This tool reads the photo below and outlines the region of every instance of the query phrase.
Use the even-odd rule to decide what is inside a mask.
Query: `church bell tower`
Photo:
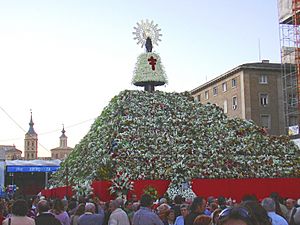
[[[27,133],[25,134],[24,145],[24,156],[25,160],[32,160],[37,159],[38,155],[37,156],[38,146],[38,136],[33,127],[34,123],[33,124],[32,113],[31,111],[31,116],[29,125],[29,129]]]

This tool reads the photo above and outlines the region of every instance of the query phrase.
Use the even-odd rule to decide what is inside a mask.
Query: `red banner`
[[[280,196],[284,197],[288,197],[296,199],[300,198],[299,186],[300,188],[300,178],[251,178],[247,179],[192,179],[192,189],[197,196],[201,196],[205,197],[214,196],[214,197],[223,196],[228,198],[230,197],[240,202],[242,198],[246,195],[255,195],[258,199],[262,199],[269,196],[273,192],[277,192]]]
[[[47,197],[45,198],[50,198],[52,195],[52,190],[50,189],[44,189],[42,190],[41,191],[41,195]]]
[[[41,195],[46,197],[49,198],[60,198],[60,199],[64,198],[64,196],[72,197],[73,193],[72,191],[72,187],[70,186],[62,186],[64,187],[59,187],[51,189],[44,189],[41,191]]]
[[[144,189],[148,187],[149,186],[151,186],[156,189],[159,197],[164,195],[164,194],[167,190],[170,183],[170,181],[166,180],[135,180],[134,183],[133,188],[134,190],[129,192],[128,197],[128,199],[130,199],[132,194],[136,194],[138,199],[140,199],[141,195],[144,193]],[[91,186],[92,186],[95,195],[98,196],[101,201],[107,201],[111,200],[115,198],[114,196],[110,195],[109,188],[111,186],[111,182],[109,181],[94,181]]]
[[[136,194],[136,195],[139,200],[142,194],[143,194],[145,189],[149,186],[151,186],[156,189],[158,193],[158,197],[160,197],[164,195],[167,190],[169,186],[170,182],[169,180],[136,180],[135,179],[133,187],[134,186],[132,193]]]
[[[93,189],[94,194],[102,201],[109,201],[113,199],[114,199],[114,197],[110,195],[109,187],[111,186],[111,181],[93,181],[91,185],[91,186]]]

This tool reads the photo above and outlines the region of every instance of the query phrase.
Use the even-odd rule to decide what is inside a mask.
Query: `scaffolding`
[[[281,55],[282,70],[283,88],[284,99],[285,121],[285,128],[287,133],[289,132],[290,135],[294,135],[299,134],[299,130],[300,118],[299,114],[300,110],[300,44],[300,0],[278,0],[280,33]],[[297,131],[290,133],[291,129],[292,130]]]

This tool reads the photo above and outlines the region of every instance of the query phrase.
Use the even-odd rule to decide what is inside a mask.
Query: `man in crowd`
[[[286,200],[286,206],[288,210],[287,218],[290,225],[300,225],[300,208],[296,208],[296,200],[290,198]]]
[[[36,225],[61,225],[60,221],[57,219],[55,217],[52,213],[49,212],[50,209],[49,204],[46,200],[42,200],[38,202],[37,207],[38,215],[35,220]]]
[[[186,218],[189,213],[188,206],[187,204],[182,204],[181,203],[180,208],[181,215],[176,218],[174,225],[184,225],[184,218]]]
[[[261,204],[266,211],[267,211],[268,215],[271,219],[272,223],[272,225],[288,225],[288,224],[284,217],[283,217],[279,215],[275,212],[276,208],[275,201],[271,198],[264,198]]]
[[[95,207],[94,203],[87,202],[85,206],[85,213],[81,216],[79,217],[78,221],[78,225],[102,225],[104,220],[104,216],[101,212],[101,214],[95,214]]]
[[[200,215],[203,215],[206,208],[206,202],[205,198],[201,197],[195,197],[190,208],[191,211],[189,215],[187,216],[186,217],[184,221],[185,223],[183,224],[188,225],[193,225],[193,223],[196,217]]]
[[[145,194],[141,196],[140,205],[141,206],[139,210],[134,214],[132,224],[135,225],[163,225],[163,223],[158,216],[158,215],[151,211],[151,207],[153,203],[153,201],[150,195],[146,194]]]
[[[111,216],[110,214],[108,225],[130,225],[128,217],[125,211],[120,208],[120,202],[118,200],[114,200],[110,202],[109,207],[111,212]]]

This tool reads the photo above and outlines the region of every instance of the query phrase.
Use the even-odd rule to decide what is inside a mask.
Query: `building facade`
[[[269,134],[276,135],[285,134],[285,126],[282,85],[281,70],[281,64],[275,63],[271,63],[267,60],[264,60],[260,63],[251,63],[243,64],[192,90],[191,93],[195,100],[204,104],[209,102],[222,108],[224,112],[228,117],[233,118],[237,117],[248,120],[253,120],[258,125],[267,129]]]
[[[22,151],[16,148],[16,146],[12,145],[0,145],[0,156],[0,160],[15,160],[22,159]]]
[[[51,152],[51,158],[54,159],[58,159],[62,160],[66,158],[71,152],[74,149],[70,147],[68,147],[67,142],[68,137],[65,134],[66,131],[65,130],[63,126],[62,134],[59,139],[60,139],[59,143],[59,147],[50,150]]]
[[[27,133],[25,134],[24,145],[24,159],[27,160],[32,160],[37,159],[38,155],[38,136],[33,127],[34,123],[33,124],[32,113],[31,111],[31,116],[29,125],[29,129]]]

